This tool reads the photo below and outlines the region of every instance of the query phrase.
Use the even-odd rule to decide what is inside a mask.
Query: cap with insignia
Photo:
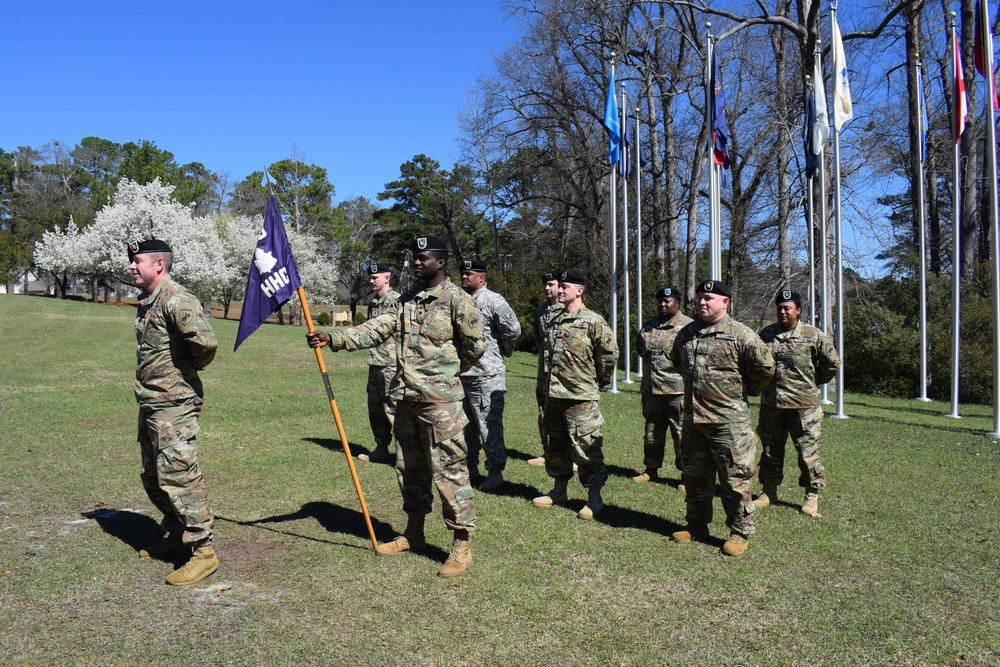
[[[657,291],[656,296],[656,300],[661,300],[667,298],[672,298],[679,299],[677,289],[673,287],[665,287]]]
[[[788,289],[779,291],[775,299],[775,304],[777,305],[786,302],[792,302],[801,308],[801,299],[798,293]]]
[[[134,256],[143,254],[154,253],[171,253],[172,249],[166,242],[158,239],[150,239],[141,241],[134,240],[127,242],[127,249],[130,262]]]
[[[470,260],[464,260],[462,267],[462,271],[471,271],[485,273],[487,272],[487,267],[484,261],[480,259],[474,259]]]
[[[375,262],[370,265],[367,271],[370,275],[373,275],[392,272],[390,266],[381,262]]]
[[[416,238],[411,246],[411,251],[414,253],[425,251],[448,253],[448,248],[447,244],[442,238],[429,236],[427,237],[420,237]]]
[[[559,279],[560,282],[569,283],[584,286],[586,285],[586,280],[584,274],[578,271],[561,271]]]
[[[697,287],[697,293],[707,293],[714,294],[731,298],[731,291],[729,287],[725,282],[718,280],[705,280]]]
[[[543,283],[554,281],[558,281],[560,276],[562,272],[560,269],[556,269],[547,272],[542,275],[542,279]]]

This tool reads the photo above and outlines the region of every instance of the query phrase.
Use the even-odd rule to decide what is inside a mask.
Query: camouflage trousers
[[[544,405],[544,426],[546,439],[544,453],[546,471],[550,477],[561,480],[569,480],[573,475],[573,463],[577,464],[581,484],[588,488],[600,488],[606,484],[608,474],[603,455],[603,437],[600,426],[605,422],[599,410],[599,401],[559,399],[549,397]]]
[[[749,418],[732,423],[710,424],[695,423],[690,420],[684,420],[681,447],[684,468],[682,478],[686,488],[687,518],[688,525],[708,525],[712,519],[716,475],[720,483],[723,508],[726,513],[726,526],[748,537],[755,532],[754,508],[751,496],[751,481],[755,471],[756,441]]]
[[[390,396],[388,391],[390,383],[396,372],[396,367],[369,366],[367,390],[367,401],[370,424],[376,447],[388,448],[392,441],[393,422],[395,411],[395,402]]]
[[[470,470],[478,470],[480,442],[485,452],[485,469],[489,472],[501,472],[506,468],[507,452],[504,439],[503,422],[506,388],[504,375],[460,377],[465,393],[464,407],[469,423],[464,430],[465,441],[468,449],[468,466]]]
[[[760,438],[763,450],[759,465],[759,477],[763,486],[782,484],[786,441],[791,437],[798,454],[798,465],[800,472],[798,485],[816,493],[826,487],[825,468],[820,460],[819,447],[823,409],[818,406],[799,409],[780,409],[768,406],[761,407],[757,432]]]
[[[433,502],[431,488],[433,483],[442,502],[442,512],[446,526],[451,530],[463,530],[474,531],[476,518],[473,495],[467,464],[467,450],[463,434],[467,420],[461,402],[439,403],[404,401],[397,402],[394,424],[397,443],[396,472],[403,500],[403,510],[407,515],[422,516],[431,513]]]
[[[645,422],[644,451],[644,464],[647,469],[657,469],[663,466],[667,430],[671,435],[674,453],[674,465],[679,472],[683,470],[680,444],[682,435],[683,411],[683,394],[675,395],[663,395],[642,393],[642,409]]]
[[[546,395],[544,389],[540,387],[536,387],[536,400],[538,407],[538,416],[537,423],[543,454],[545,450],[547,439],[545,432],[544,420]]]
[[[141,480],[150,500],[164,515],[161,525],[165,532],[183,530],[183,542],[205,546],[210,545],[212,540],[214,517],[197,459],[196,436],[199,430],[198,419],[203,402],[202,398],[194,398],[176,405],[139,405],[138,438],[142,460]]]

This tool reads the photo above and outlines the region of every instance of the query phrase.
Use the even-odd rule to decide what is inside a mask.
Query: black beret
[[[370,264],[367,270],[368,275],[373,275],[385,273],[391,273],[392,271],[390,266],[381,262],[375,262]]]
[[[785,302],[792,302],[801,308],[801,298],[798,293],[788,289],[780,290],[775,299],[775,305]]]
[[[586,285],[586,280],[584,274],[578,271],[563,271],[560,273],[559,282],[568,283],[584,286]]]
[[[731,291],[729,287],[725,282],[718,280],[705,280],[698,286],[697,291],[699,293],[710,293],[731,298]]]
[[[676,288],[672,287],[665,287],[657,291],[656,296],[656,300],[661,300],[668,297],[678,299],[679,301],[679,294]]]
[[[484,261],[480,259],[474,259],[470,260],[464,260],[462,267],[462,271],[471,271],[485,273],[487,272],[487,267]]]
[[[561,269],[556,269],[549,271],[542,275],[542,280],[544,284],[553,280],[558,281],[562,271]]]
[[[429,236],[427,237],[420,237],[416,238],[411,246],[411,251],[415,253],[423,251],[439,252],[448,253],[448,248],[447,244],[442,238]]]
[[[150,239],[141,241],[132,240],[127,243],[128,256],[130,260],[136,255],[152,253],[171,253],[172,249],[166,242],[158,239]]]

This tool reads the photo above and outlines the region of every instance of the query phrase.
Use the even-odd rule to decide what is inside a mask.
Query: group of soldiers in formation
[[[723,281],[705,280],[697,289],[696,320],[681,314],[677,290],[668,286],[657,291],[657,314],[639,330],[637,346],[646,368],[640,387],[645,424],[643,472],[631,480],[641,484],[660,479],[669,431],[687,505],[686,526],[670,536],[677,543],[708,540],[717,477],[729,532],[721,551],[728,556],[741,556],[756,529],[755,510],[774,503],[782,480],[786,440],[790,435],[798,453],[803,513],[818,518],[818,495],[827,481],[818,444],[822,415],[818,387],[834,378],[840,362],[832,343],[821,331],[800,321],[801,301],[797,293],[784,289],[775,298],[777,321],[758,333],[729,317],[730,289]],[[505,366],[522,329],[506,299],[487,288],[487,266],[478,258],[461,265],[461,289],[447,277],[448,245],[437,237],[420,237],[411,246],[415,287],[401,295],[390,288],[391,268],[379,262],[367,269],[374,294],[365,323],[329,334],[316,330],[306,335],[308,346],[343,350],[369,350],[368,409],[376,447],[359,460],[394,464],[408,524],[402,534],[375,549],[379,555],[398,555],[425,547],[425,517],[432,512],[432,487],[437,490],[446,527],[454,533],[450,554],[437,573],[445,578],[462,574],[472,563],[470,537],[477,527],[473,488],[493,492],[503,485],[507,455],[503,433]],[[190,551],[190,561],[167,576],[167,584],[192,584],[215,572],[219,563],[211,546],[213,517],[196,457],[196,438],[203,393],[198,374],[215,356],[216,339],[195,297],[168,277],[173,254],[162,240],[129,243],[130,268],[137,286],[145,290],[136,319],[138,367],[136,377],[143,483],[152,502],[163,512],[164,539],[139,552],[145,558]],[[588,500],[576,516],[590,521],[604,509],[602,490],[607,480],[599,399],[617,371],[618,349],[614,332],[604,318],[584,305],[585,275],[562,269],[541,276],[546,299],[534,315],[539,353],[536,392],[542,455],[527,462],[544,466],[553,483],[551,491],[530,501],[537,508],[566,503],[570,478],[577,473]],[[757,469],[755,437],[746,396],[760,394],[761,404],[757,432],[764,448],[759,463],[762,491],[753,498],[750,485]],[[479,470],[480,447],[484,454],[485,476]]]

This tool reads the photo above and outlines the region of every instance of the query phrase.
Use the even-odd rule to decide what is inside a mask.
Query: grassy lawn
[[[604,492],[608,508],[592,523],[575,519],[586,492],[573,481],[570,507],[533,508],[527,500],[551,488],[546,474],[524,461],[539,454],[533,393],[535,359],[519,353],[509,362],[506,431],[511,457],[501,493],[478,495],[473,570],[451,581],[434,576],[451,542],[438,513],[429,517],[429,552],[382,559],[373,554],[313,355],[299,327],[264,326],[233,354],[237,322],[214,320],[222,349],[206,373],[200,456],[215,510],[220,571],[185,590],[163,585],[172,563],[140,560],[135,551],[158,538],[157,514],[141,488],[135,430],[133,309],[0,294],[0,665],[676,665],[1000,665],[1000,472],[998,446],[982,436],[992,426],[988,406],[963,406],[961,420],[947,419],[948,405],[847,394],[848,420],[826,420],[823,455],[830,482],[820,502],[821,520],[798,514],[801,498],[794,456],[788,457],[780,504],[760,511],[757,535],[741,560],[720,556],[725,517],[717,500],[712,544],[673,545],[667,536],[683,522],[684,501],[671,470],[666,483],[635,485],[628,478],[641,469],[641,417],[637,384],[601,398],[611,479]],[[364,353],[325,356],[352,449],[372,448],[364,392],[367,374]],[[358,462],[357,467],[378,539],[389,540],[406,525],[392,467]]]

